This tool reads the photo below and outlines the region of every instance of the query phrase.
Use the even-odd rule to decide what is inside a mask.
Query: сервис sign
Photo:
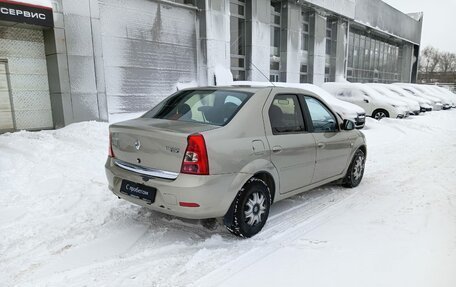
[[[5,0],[0,0],[0,20],[6,21],[10,21],[48,27],[54,27],[53,16],[53,12],[51,7],[48,7],[30,4]]]

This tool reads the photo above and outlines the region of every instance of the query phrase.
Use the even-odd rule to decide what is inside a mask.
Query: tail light
[[[206,146],[204,138],[201,134],[196,134],[188,136],[188,143],[182,163],[181,172],[186,174],[207,175],[209,174],[209,168],[207,152]]]
[[[109,134],[109,143],[108,156],[112,158],[116,157],[115,156],[112,148],[112,136],[113,135]]]

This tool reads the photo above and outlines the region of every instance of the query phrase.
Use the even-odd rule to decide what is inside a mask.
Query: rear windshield
[[[220,90],[187,90],[175,94],[164,100],[150,111],[146,113],[143,117],[190,122],[204,123],[214,125],[222,126],[226,124],[231,120],[250,97],[253,94],[245,92]]]

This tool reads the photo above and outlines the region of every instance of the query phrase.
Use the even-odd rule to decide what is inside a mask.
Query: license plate
[[[137,197],[143,200],[150,201],[148,202],[153,203],[155,200],[156,192],[156,188],[151,187],[140,184],[125,180],[123,180],[121,186],[120,190],[121,192],[131,196]]]

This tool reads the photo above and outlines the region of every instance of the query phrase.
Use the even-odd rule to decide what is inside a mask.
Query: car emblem
[[[135,148],[135,149],[139,151],[141,147],[141,142],[138,140],[140,139],[136,140],[134,144]]]

